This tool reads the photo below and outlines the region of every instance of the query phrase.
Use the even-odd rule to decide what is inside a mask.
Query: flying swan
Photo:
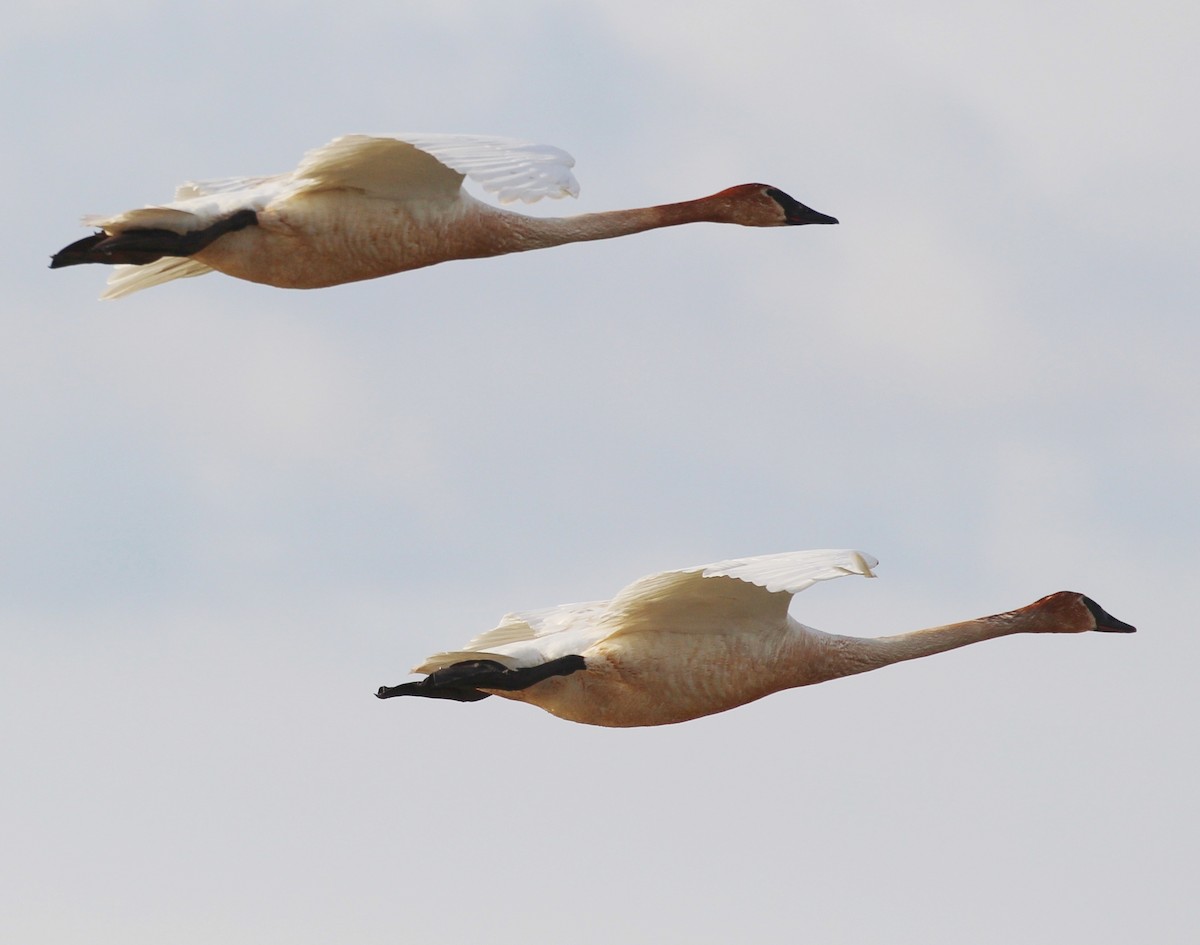
[[[582,241],[604,239],[685,223],[711,222],[758,226],[836,224],[838,220],[809,208],[776,188],[761,184],[743,184],[700,199],[643,208],[555,218],[538,218],[501,210],[473,198],[461,188],[465,176],[475,180],[504,203],[579,195],[571,156],[558,148],[505,138],[468,135],[429,134],[345,135],[306,154],[295,171],[281,175],[185,183],[177,189],[174,201],[109,216],[86,216],[82,222],[99,230],[52,256],[51,269],[91,262],[116,265],[102,298],[112,299],[168,281],[216,270],[237,278],[284,288],[317,288],[379,277],[455,259],[488,257]]]
[[[792,596],[816,582],[852,574],[873,577],[874,557],[852,550],[817,550],[735,559],[647,576],[622,589],[613,600],[568,605],[506,616],[496,628],[477,637],[460,650],[435,654],[413,670],[426,678],[378,690],[377,697],[416,696],[471,702],[495,695],[535,705],[565,720],[603,726],[648,726],[680,722],[728,710],[779,691],[867,671],[1005,635],[1023,632],[1135,632],[1135,628],[1109,615],[1090,598],[1075,592],[1058,592],[1014,611],[882,638],[859,638],[826,633],[803,625],[787,615]]]

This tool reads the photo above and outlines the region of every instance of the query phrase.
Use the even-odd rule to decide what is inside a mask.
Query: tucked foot
[[[567,675],[585,668],[584,657],[577,655],[570,655],[535,666],[511,669],[494,660],[474,660],[457,663],[434,672],[421,680],[390,687],[380,687],[376,693],[377,698],[383,699],[406,695],[466,702],[479,701],[491,694],[480,690],[519,691],[551,677]]]
[[[188,257],[203,249],[224,234],[257,224],[256,212],[248,209],[239,211],[202,229],[180,234],[169,230],[157,229],[131,229],[111,235],[101,231],[71,244],[52,256],[50,269],[89,263],[141,265],[152,263],[165,256]]]
[[[381,686],[375,694],[378,699],[385,699],[408,695],[464,702],[474,702],[487,698],[492,694],[465,687],[451,687],[441,688],[424,686],[425,680],[408,683],[395,686]]]

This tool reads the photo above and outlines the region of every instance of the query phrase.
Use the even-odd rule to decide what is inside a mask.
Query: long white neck
[[[1021,610],[906,633],[876,638],[864,638],[821,633],[817,631],[805,631],[815,635],[817,653],[810,655],[811,664],[799,668],[804,679],[792,685],[804,685],[828,679],[865,672],[903,661],[925,657],[975,643],[1032,629],[1023,618]]]
[[[483,255],[495,255],[550,247],[575,242],[609,239],[654,229],[698,222],[722,222],[720,208],[714,205],[712,198],[702,198],[697,200],[640,208],[584,214],[567,217],[534,217],[511,212],[476,208],[480,222],[487,231],[487,238],[479,245],[487,251]]]

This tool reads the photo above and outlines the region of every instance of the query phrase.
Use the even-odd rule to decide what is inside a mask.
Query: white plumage
[[[608,726],[664,725],[723,711],[775,692],[860,672],[1003,635],[1020,632],[1133,631],[1083,595],[1063,591],[1011,612],[889,637],[861,638],[829,634],[803,625],[787,615],[792,596],[815,583],[848,575],[874,576],[875,558],[853,550],[820,550],[735,559],[651,575],[624,587],[614,598],[507,615],[500,624],[456,650],[434,654],[413,670],[428,675],[424,680],[380,689],[380,698],[409,695],[474,702],[491,694],[528,702],[569,720]]]

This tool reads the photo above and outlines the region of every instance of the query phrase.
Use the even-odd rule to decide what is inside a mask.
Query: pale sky
[[[0,940],[28,945],[245,945],[417,941],[509,943],[1186,943],[1196,928],[1198,635],[1190,601],[1200,563],[1200,337],[1196,4],[958,3],[413,3],[112,5],[61,0],[7,12],[0,40],[5,127],[4,344],[0,346],[2,695]],[[209,274],[102,304],[99,266],[50,272],[49,254],[86,233],[78,218],[164,200],[182,180],[280,172],[336,134],[395,130],[501,134],[559,145],[575,155],[582,194],[529,212],[575,213],[686,199],[752,180],[773,184],[842,225],[771,230],[700,226],[425,270],[316,292],[282,291]],[[1010,609],[1060,589],[1084,591],[1139,633],[1011,638],[767,699],[722,715],[659,729],[605,730],[566,723],[525,705],[373,699],[431,652],[460,645],[510,611],[606,597],[643,574],[737,556],[819,547],[857,547],[880,558],[879,581],[837,581],[800,594],[792,615],[833,633],[889,634]]]

